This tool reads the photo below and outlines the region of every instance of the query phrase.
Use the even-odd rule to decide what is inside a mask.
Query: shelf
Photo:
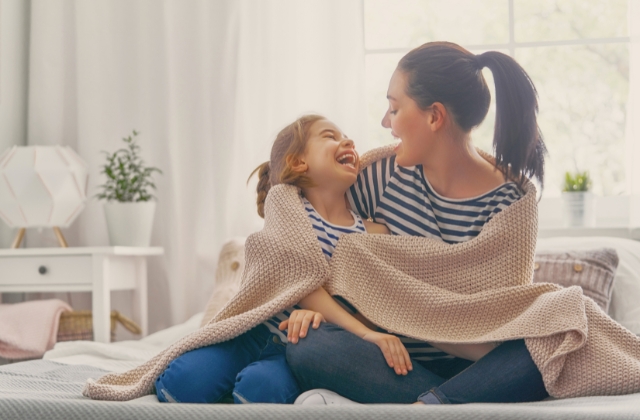
[[[157,256],[165,254],[163,247],[126,247],[116,246],[114,247],[73,247],[65,248],[59,247],[35,248],[0,249],[0,257],[11,256],[36,256],[59,255],[110,255],[133,256]]]

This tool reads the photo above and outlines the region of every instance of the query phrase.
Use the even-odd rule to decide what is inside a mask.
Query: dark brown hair
[[[465,132],[469,132],[483,121],[487,114],[491,99],[490,92],[481,71],[483,67],[488,67],[492,72],[495,81],[496,99],[496,118],[493,145],[497,168],[522,183],[525,176],[537,178],[543,187],[545,145],[537,121],[538,104],[535,86],[523,68],[511,56],[491,50],[477,56],[454,43],[442,42],[431,42],[423,45],[407,53],[399,62],[398,68],[407,75],[406,93],[424,110],[436,102],[442,103],[453,117],[454,122]]]
[[[257,210],[260,217],[264,218],[264,206],[267,194],[271,187],[281,183],[294,185],[300,188],[308,188],[314,185],[309,177],[292,169],[291,163],[293,159],[299,157],[304,153],[309,135],[309,130],[312,124],[325,118],[319,115],[309,114],[301,117],[281,130],[277,135],[271,150],[270,160],[258,166],[250,175],[249,180],[257,171],[258,175],[257,196]]]

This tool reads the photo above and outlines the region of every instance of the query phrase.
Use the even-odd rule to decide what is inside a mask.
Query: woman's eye
[[[391,110],[390,113],[391,115],[395,115],[397,114],[397,110]]]

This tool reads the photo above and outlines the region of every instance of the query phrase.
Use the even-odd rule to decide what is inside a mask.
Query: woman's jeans
[[[232,396],[235,404],[250,403],[293,403],[300,393],[299,387],[287,364],[285,355],[286,345],[264,325],[259,325],[251,330],[231,340],[190,351],[173,360],[162,374],[157,378],[155,383],[158,400],[162,402],[207,403],[223,402]]]
[[[333,324],[323,323],[317,330],[309,329],[308,336],[297,343],[287,345],[287,361],[303,391],[316,388],[328,389],[359,403],[412,403],[419,400],[427,404],[489,402],[515,402],[538,401],[548,397],[541,375],[522,340],[504,342],[475,363],[459,358],[421,362],[413,361],[413,369],[406,376],[396,375],[393,369],[389,368],[378,346],[368,342]]]

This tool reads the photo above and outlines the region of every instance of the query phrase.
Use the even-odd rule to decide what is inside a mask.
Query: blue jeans
[[[160,402],[204,403],[215,403],[223,401],[231,396],[236,404],[249,403],[293,403],[301,391],[286,362],[286,345],[264,325],[259,325],[251,330],[231,340],[190,351],[173,360],[166,369],[156,380],[156,394]]]
[[[532,360],[523,340],[516,340],[503,343],[475,363],[459,358],[423,362],[413,361],[413,369],[406,376],[396,375],[393,369],[389,368],[380,350],[375,344],[369,343],[333,324],[323,323],[317,330],[309,329],[308,336],[295,344],[287,344],[287,361],[303,391],[316,388],[326,388],[359,403],[412,403],[418,400],[430,404],[450,403],[455,404],[478,402],[515,402],[538,401],[548,397],[540,373]]]

